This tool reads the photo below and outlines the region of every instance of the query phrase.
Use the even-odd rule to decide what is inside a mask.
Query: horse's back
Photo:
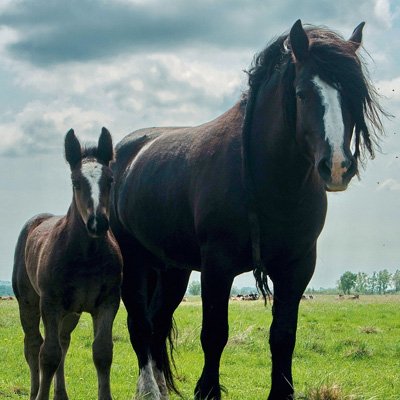
[[[152,141],[162,135],[169,132],[182,130],[185,127],[154,127],[152,128],[144,128],[133,132],[124,137],[116,146],[116,159],[112,166],[114,174],[117,179],[122,174],[129,164],[146,144]]]

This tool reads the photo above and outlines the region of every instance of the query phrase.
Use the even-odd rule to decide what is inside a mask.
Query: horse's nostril
[[[109,228],[109,223],[108,218],[104,215],[100,214],[98,215],[92,215],[88,218],[87,225],[88,232],[93,235],[98,236],[105,234],[105,233]]]
[[[94,215],[90,215],[87,222],[87,228],[90,233],[96,233],[97,223],[96,219]]]
[[[346,176],[352,177],[356,174],[357,170],[357,163],[355,159],[354,158],[350,158],[348,159],[342,163],[343,167],[347,169],[346,173],[343,175]]]
[[[331,176],[331,165],[328,159],[324,158],[319,162],[318,167],[318,169],[319,173],[324,180],[328,180]]]

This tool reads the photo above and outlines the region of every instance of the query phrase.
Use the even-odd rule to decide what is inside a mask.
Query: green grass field
[[[318,296],[313,300],[302,301],[300,310],[297,343],[293,361],[294,382],[298,399],[315,400],[400,400],[400,296],[363,296],[358,300],[339,300],[332,296]],[[270,382],[270,358],[268,346],[268,332],[271,319],[271,305],[264,306],[262,301],[250,302],[232,302],[230,309],[230,338],[223,355],[221,366],[221,382],[228,389],[223,399],[246,400],[266,399]],[[23,335],[20,325],[16,301],[0,301],[0,399],[27,399],[29,392],[29,371],[23,355]],[[179,333],[176,357],[178,384],[184,399],[191,399],[196,381],[201,371],[203,358],[199,338],[201,326],[201,304],[199,300],[192,300],[181,305],[175,315]],[[95,400],[97,391],[96,374],[91,358],[92,329],[90,316],[84,314],[74,333],[66,364],[66,377],[70,398],[74,400]],[[135,357],[129,342],[126,326],[126,312],[122,305],[114,324],[114,360],[112,370],[112,389],[115,400],[126,400],[133,398],[138,372]],[[180,397],[170,396],[174,400]]]

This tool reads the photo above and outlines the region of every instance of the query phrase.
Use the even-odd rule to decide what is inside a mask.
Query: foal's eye
[[[80,190],[81,188],[80,182],[74,181],[72,183],[74,189],[76,190]]]

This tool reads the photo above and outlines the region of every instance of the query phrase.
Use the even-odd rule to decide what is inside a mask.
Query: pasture
[[[317,296],[314,300],[301,301],[296,348],[293,360],[294,382],[298,400],[400,400],[400,296],[363,296],[358,300],[339,300],[334,296]],[[264,306],[260,300],[251,302],[231,302],[229,318],[230,326],[230,338],[223,354],[221,365],[221,382],[229,391],[222,397],[227,400],[253,400],[266,398],[269,389],[270,359],[268,344],[268,330],[271,319],[271,305]],[[29,371],[23,355],[23,338],[16,301],[0,301],[0,399],[27,399],[29,391]],[[188,302],[182,303],[175,314],[178,330],[177,351],[175,355],[178,378],[178,386],[185,400],[193,398],[192,393],[202,366],[202,353],[199,340],[201,321],[201,301],[190,297]],[[91,318],[85,313],[72,335],[71,345],[66,362],[66,377],[70,398],[76,400],[96,399],[97,390],[96,375],[91,356],[92,335]],[[115,400],[132,399],[138,372],[135,357],[129,343],[125,310],[122,305],[114,323],[114,361],[112,367],[111,384]],[[171,400],[180,399],[173,394]]]

